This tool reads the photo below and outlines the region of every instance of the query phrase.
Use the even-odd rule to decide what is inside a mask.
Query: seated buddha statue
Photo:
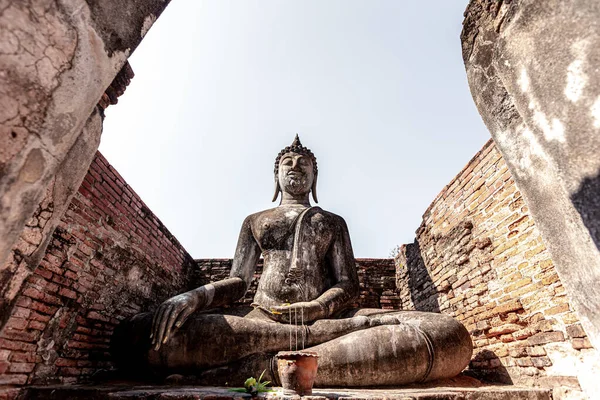
[[[369,386],[400,385],[453,377],[464,369],[472,356],[472,342],[464,326],[449,316],[426,312],[352,308],[359,294],[359,282],[348,228],[342,217],[310,204],[309,193],[317,204],[317,161],[312,152],[301,144],[297,135],[292,144],[281,151],[275,161],[275,200],[282,194],[279,206],[247,216],[242,225],[229,278],[202,286],[164,301],[154,313],[139,314],[120,326],[113,339],[113,353],[123,369],[148,370],[165,374],[193,375],[202,383],[213,385],[238,383],[265,370],[265,378],[277,383],[277,365],[273,358],[277,352],[298,348],[299,337],[304,349],[318,353],[319,363],[315,386]],[[249,287],[260,255],[264,258],[264,265],[250,311],[231,305],[243,297]]]

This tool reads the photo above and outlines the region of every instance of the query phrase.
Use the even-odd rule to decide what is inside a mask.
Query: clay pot
[[[284,390],[284,394],[288,394],[292,395],[296,394],[302,396],[312,394],[312,388],[317,373],[318,361],[318,356],[316,352],[306,351],[283,351],[276,354],[278,368],[278,372],[279,378]]]

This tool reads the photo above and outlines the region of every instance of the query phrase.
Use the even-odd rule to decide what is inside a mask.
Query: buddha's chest
[[[294,241],[297,234],[299,235],[298,241],[298,245],[304,247],[306,246],[314,248],[317,253],[321,253],[328,248],[333,238],[335,228],[327,216],[320,213],[308,213],[305,215],[301,215],[303,209],[276,209],[271,212],[260,215],[254,222],[253,230],[255,237],[263,252],[275,250],[292,250],[294,246]]]

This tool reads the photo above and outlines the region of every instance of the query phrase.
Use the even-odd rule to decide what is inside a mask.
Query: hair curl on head
[[[317,162],[316,158],[310,149],[303,146],[300,141],[298,134],[296,134],[295,138],[292,144],[286,147],[280,151],[276,158],[274,168],[274,174],[277,175],[279,168],[279,164],[282,157],[284,155],[291,152],[304,155],[309,156],[313,164],[314,174],[316,175],[318,171]]]

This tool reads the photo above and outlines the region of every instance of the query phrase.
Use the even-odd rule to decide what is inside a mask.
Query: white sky
[[[318,193],[321,207],[346,218],[356,257],[387,257],[396,245],[413,241],[423,213],[435,197],[490,137],[476,110],[466,82],[459,37],[467,0],[397,1],[276,1],[173,0],[129,60],[136,75],[117,105],[107,110],[100,150],[194,258],[232,257],[241,223],[247,214],[273,207],[273,162],[279,150],[292,142],[295,132],[317,157],[319,168]]]

